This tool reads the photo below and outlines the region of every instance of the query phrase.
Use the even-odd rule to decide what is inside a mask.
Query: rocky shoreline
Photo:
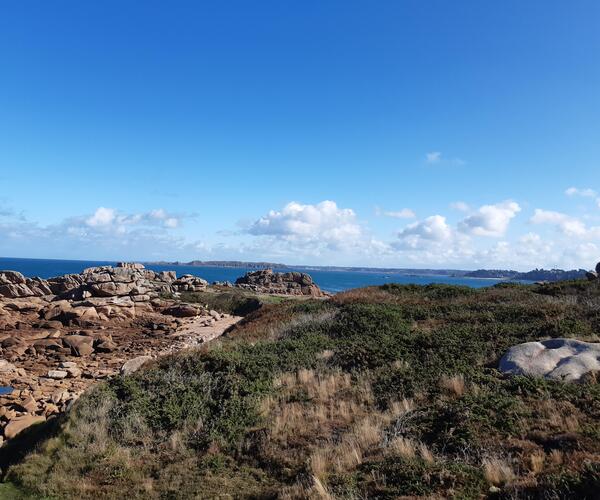
[[[174,272],[157,273],[144,269],[141,264],[124,264],[114,267],[105,266],[87,269],[78,275],[67,275],[51,279],[29,278],[12,271],[0,272],[0,444],[32,425],[54,417],[67,410],[82,392],[97,381],[121,373],[131,373],[145,362],[158,356],[204,343],[217,337],[240,319],[196,304],[181,302],[179,293],[206,290],[208,283],[200,278],[188,275],[177,278]]]
[[[210,289],[207,281],[192,275],[177,277],[175,271],[155,272],[138,263],[120,263],[116,267],[106,266],[89,268],[78,274],[70,274],[48,279],[28,278],[15,271],[0,271],[0,445],[32,425],[54,417],[67,410],[83,391],[96,382],[120,373],[130,374],[148,361],[158,356],[204,343],[217,337],[242,318],[218,312],[196,303],[187,303],[181,299],[182,293],[204,292]],[[315,297],[327,297],[306,273],[275,273],[270,269],[250,273],[227,286],[262,294]]]

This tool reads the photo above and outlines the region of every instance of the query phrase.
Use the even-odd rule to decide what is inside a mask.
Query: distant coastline
[[[339,266],[292,265],[270,262],[218,261],[213,260],[209,261],[194,260],[189,262],[171,261],[144,262],[149,265],[176,266],[236,268],[253,269],[264,269],[269,268],[279,270],[290,270],[340,272],[352,272],[386,274],[408,276],[418,276],[466,278],[489,280],[522,281],[560,281],[581,278],[585,277],[586,270],[582,269],[565,270],[557,269],[536,269],[525,272],[510,270],[481,269],[477,270],[443,269],[391,268]]]

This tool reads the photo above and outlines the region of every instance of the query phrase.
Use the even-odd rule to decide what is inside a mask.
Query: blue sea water
[[[389,273],[356,271],[309,270],[293,269],[308,272],[322,289],[332,293],[354,288],[389,283],[416,284],[422,285],[434,283],[465,285],[476,288],[493,285],[504,280],[427,275],[408,275]],[[73,273],[79,273],[85,268],[103,265],[115,265],[110,261],[89,261],[69,260],[0,258],[0,270],[11,270],[18,271],[28,277],[36,276],[46,278]],[[147,268],[157,271],[174,270],[178,275],[189,274],[200,276],[210,282],[217,281],[233,281],[252,269],[202,266],[146,265]]]

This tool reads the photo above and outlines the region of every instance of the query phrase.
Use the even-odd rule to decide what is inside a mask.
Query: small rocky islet
[[[155,272],[138,263],[119,263],[116,267],[104,266],[85,269],[79,274],[70,274],[48,279],[26,277],[16,271],[0,271],[0,397],[0,443],[15,436],[28,427],[66,411],[82,392],[95,382],[119,374],[130,374],[148,361],[160,355],[202,344],[220,335],[241,318],[234,315],[218,312],[198,303],[187,303],[180,296],[184,293],[205,292],[211,288],[206,280],[192,275],[177,276],[175,271]],[[307,274],[301,273],[275,273],[269,269],[246,274],[236,285],[222,284],[214,288],[237,288],[258,293],[318,297],[326,296]]]

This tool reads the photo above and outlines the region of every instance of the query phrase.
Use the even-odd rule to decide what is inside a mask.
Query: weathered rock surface
[[[73,355],[78,356],[85,356],[91,354],[94,350],[93,343],[94,345],[94,338],[92,337],[80,335],[71,335],[63,338],[63,344],[68,347],[72,350]]]
[[[120,370],[121,375],[129,375],[135,372],[141,368],[145,363],[153,359],[151,356],[139,356],[132,359],[123,364]]]
[[[25,277],[9,270],[0,273],[0,385],[9,389],[0,393],[0,445],[32,424],[66,411],[86,388],[100,380],[115,376],[123,369],[123,373],[132,373],[148,360],[178,350],[199,345],[222,334],[224,330],[240,319],[212,311],[199,304],[182,303],[177,297],[180,292],[204,290],[207,282],[190,274],[177,278],[175,272],[153,272],[138,264],[123,263],[117,267],[105,266],[87,269],[81,273],[43,280]]]
[[[52,293],[46,281],[39,278],[25,278],[21,273],[14,271],[0,271],[0,296],[12,298],[48,295]]]
[[[40,278],[26,278],[20,273],[13,271],[0,271],[0,297],[14,298],[37,297],[55,295],[65,299],[80,300],[92,297],[126,297],[146,296],[148,300],[163,293],[177,293],[185,291],[197,291],[204,290],[208,284],[205,280],[193,275],[185,275],[177,279],[175,272],[156,272],[145,269],[143,265],[138,263],[119,263],[117,267],[103,266],[85,269],[82,273],[66,275],[45,280]]]
[[[244,276],[237,279],[235,285],[240,288],[249,289],[259,293],[293,295],[300,295],[316,297],[320,297],[326,295],[313,281],[311,276],[305,273],[295,272],[277,273],[270,269],[249,272]]]
[[[4,429],[4,434],[5,438],[10,439],[14,437],[27,428],[35,424],[45,421],[45,418],[42,416],[26,415],[21,417],[17,417],[13,419],[8,423]]]
[[[600,262],[598,262],[595,267],[595,271],[590,271],[586,272],[585,277],[590,281],[600,281]]]
[[[180,318],[187,317],[194,317],[202,314],[202,310],[199,308],[190,304],[178,304],[168,308],[163,311],[165,314]]]
[[[557,338],[536,342],[530,342],[513,346],[501,359],[499,366],[501,372],[518,375],[536,376],[567,381],[578,381],[588,373],[600,370],[600,343],[589,343],[573,339]]]

